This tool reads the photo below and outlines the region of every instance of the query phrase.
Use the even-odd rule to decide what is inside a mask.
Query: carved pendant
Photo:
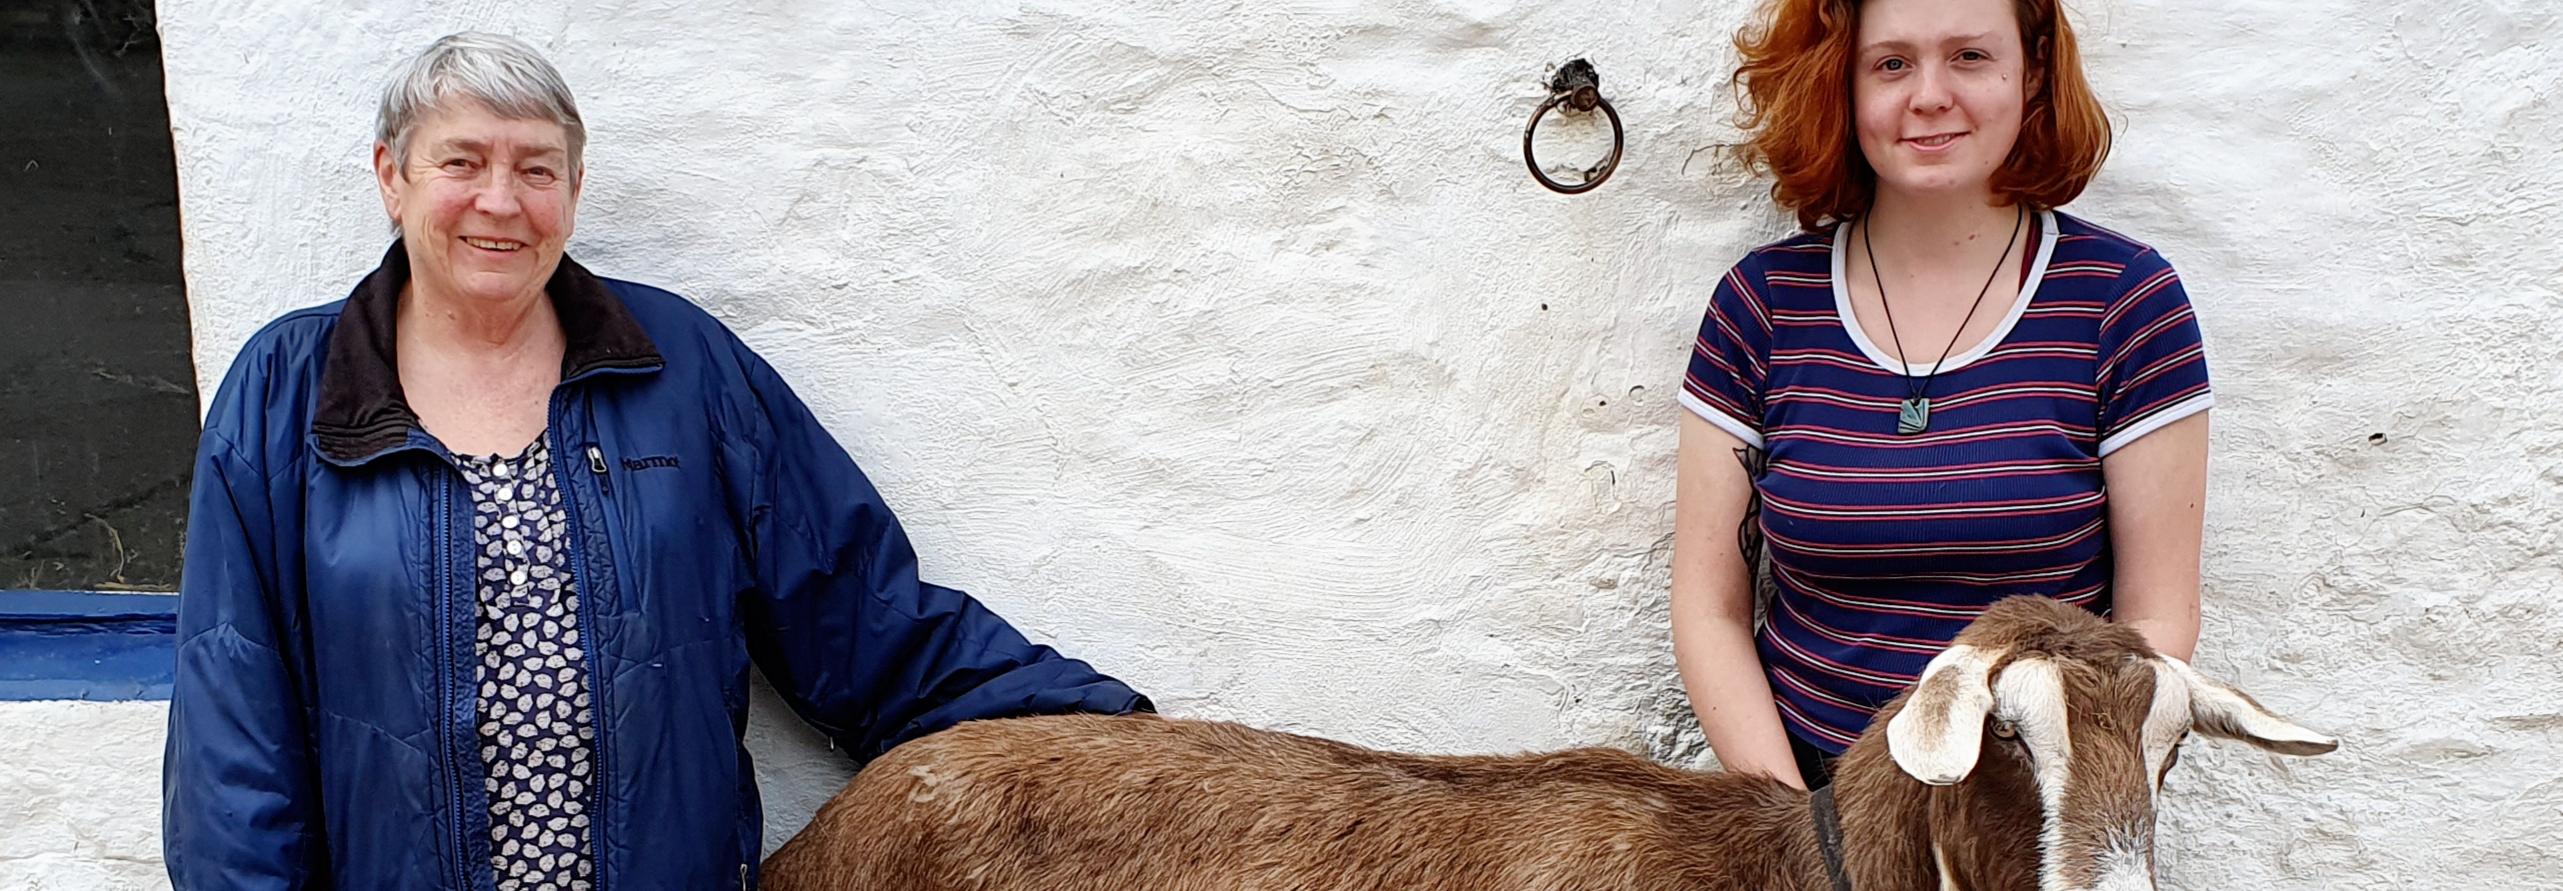
[[[1929,427],[1930,399],[1924,396],[1914,396],[1903,400],[1900,406],[1897,423],[1897,433],[1905,435],[1921,434]]]

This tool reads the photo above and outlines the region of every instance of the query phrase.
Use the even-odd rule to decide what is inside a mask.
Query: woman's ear
[[[373,162],[378,188],[386,215],[396,226],[401,218],[400,205],[405,178],[400,160],[394,156],[390,146],[378,140],[374,145]]]

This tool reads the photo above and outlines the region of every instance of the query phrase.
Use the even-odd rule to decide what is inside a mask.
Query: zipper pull
[[[605,495],[612,496],[611,479],[608,473],[608,468],[599,446],[590,443],[585,448],[592,473],[597,476],[600,487]]]
[[[750,867],[743,863],[739,865],[739,886],[742,891],[748,891],[749,887],[748,883]]]

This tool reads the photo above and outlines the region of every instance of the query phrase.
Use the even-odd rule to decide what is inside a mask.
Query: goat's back
[[[1616,750],[1588,749],[1524,756],[1418,756],[1376,751],[1311,737],[1221,723],[1136,716],[1060,716],[973,722],[903,745],[867,767],[765,866],[765,887],[774,891],[1011,889],[1204,891],[1536,888],[1557,891],[1791,887],[1783,834],[1804,830],[1804,796],[1766,778],[1677,771]]]

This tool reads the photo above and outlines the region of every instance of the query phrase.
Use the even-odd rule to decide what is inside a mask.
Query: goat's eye
[[[1996,720],[1992,725],[1991,731],[1996,737],[2006,739],[2013,739],[2017,737],[2017,732],[2015,727],[2011,722],[2003,720]]]

